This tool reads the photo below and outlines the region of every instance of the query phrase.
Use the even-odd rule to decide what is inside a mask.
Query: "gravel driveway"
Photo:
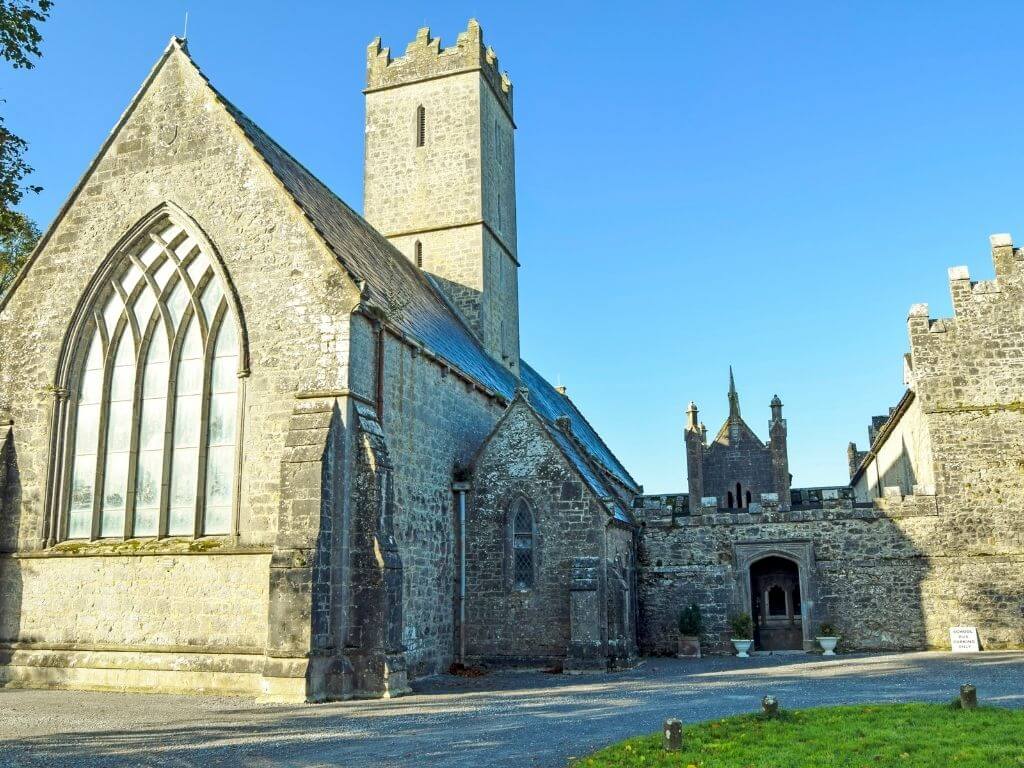
[[[728,656],[700,660],[652,659],[631,672],[570,676],[508,671],[473,679],[439,676],[416,683],[416,694],[395,700],[267,707],[247,699],[83,692],[0,690],[0,766],[304,766],[429,766],[487,768],[494,766],[565,766],[567,758],[634,734],[654,731],[668,715],[692,721],[755,710],[763,694],[773,692],[787,708],[873,701],[950,701],[963,681],[975,683],[984,702],[1024,708],[1024,652],[992,652],[969,656],[932,653],[842,656],[830,661],[818,656],[773,656],[739,660]]]

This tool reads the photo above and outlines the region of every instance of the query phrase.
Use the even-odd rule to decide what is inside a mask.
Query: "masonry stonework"
[[[375,41],[368,50],[364,220],[209,84],[181,40],[173,39],[8,292],[0,298],[0,685],[247,694],[278,702],[403,695],[412,679],[460,664],[528,664],[573,671],[616,668],[676,648],[678,612],[696,602],[706,615],[706,649],[727,652],[729,614],[752,612],[760,646],[811,650],[822,621],[833,623],[849,649],[946,647],[950,624],[976,623],[985,648],[1024,646],[1023,341],[1024,256],[1005,235],[992,238],[996,280],[973,283],[963,267],[950,271],[955,317],[934,321],[919,304],[910,313],[905,397],[887,416],[874,419],[868,450],[848,449],[850,484],[792,489],[782,401],[773,398],[766,442],[743,421],[731,380],[728,419],[711,442],[693,404],[686,415],[687,493],[647,497],[562,388],[553,387],[520,357],[512,87],[474,20],[448,49],[422,29],[400,58]],[[114,297],[100,307],[96,286],[132,265],[154,294],[151,329],[181,313],[201,319],[199,285],[153,229],[157,222],[203,247],[238,333],[237,363],[226,380],[213,341],[218,320],[199,320],[201,376],[180,366],[187,340],[171,345],[163,367],[116,362],[113,339],[96,368],[104,384],[89,391],[85,328],[99,330]],[[156,506],[164,524],[173,507],[195,515],[194,535],[150,534],[129,525],[144,477],[137,472],[150,374],[186,397],[160,406],[168,417],[194,412],[204,442],[170,420],[151,434],[166,470]],[[116,537],[100,525],[108,488],[104,452],[114,478],[123,466],[125,523]],[[131,408],[124,448],[113,464],[113,381],[134,376],[116,401]],[[163,244],[162,263],[191,294],[182,300],[138,256],[148,243]],[[201,456],[228,447],[235,465],[209,482],[201,459],[179,465],[175,451]],[[118,283],[125,313],[116,333],[147,345],[145,325],[128,317],[129,289]],[[203,515],[227,492],[231,523],[208,534]],[[79,436],[94,464],[84,463],[89,509],[80,506]],[[227,391],[235,408],[234,431],[213,433],[230,420],[213,402]],[[194,498],[178,494],[177,476],[197,472]],[[94,515],[85,533],[67,524],[72,510]],[[82,407],[106,414],[89,428]]]
[[[478,663],[557,665],[605,667],[610,657],[624,661],[635,655],[632,526],[614,518],[603,499],[596,497],[572,463],[562,454],[543,421],[529,405],[529,394],[523,393],[512,405],[474,460],[471,511],[466,527],[467,556],[466,657]],[[532,558],[534,573],[530,586],[517,585],[513,529],[513,516],[521,499],[527,501],[533,521]],[[577,617],[580,587],[573,584],[581,579],[586,582],[587,600],[585,617]],[[578,573],[581,566],[589,573],[585,578]]]
[[[499,69],[494,51],[484,45],[481,27],[473,20],[452,46],[444,49],[425,27],[396,60],[377,38],[368,48],[366,103],[366,167],[364,189],[366,218],[408,257],[428,272],[475,330],[493,356],[516,372],[519,359],[514,141],[511,81]]]

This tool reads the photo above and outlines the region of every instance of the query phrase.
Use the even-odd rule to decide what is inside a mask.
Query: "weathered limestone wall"
[[[196,553],[184,555],[12,557],[0,558],[0,593],[18,592],[19,611],[0,612],[0,640],[32,645],[130,647],[136,650],[159,648],[188,648],[194,651],[262,652],[266,639],[267,575],[270,553],[240,554]]]
[[[401,57],[393,60],[377,39],[369,48],[366,105],[364,207],[366,219],[413,261],[419,242],[424,269],[432,275],[494,356],[517,372],[519,359],[514,133],[511,111],[511,85],[498,74],[496,58],[484,48],[480,27],[473,21],[452,47],[444,48],[422,28]],[[423,107],[424,141],[418,146],[417,110]]]
[[[704,496],[717,496],[719,506],[723,508],[727,506],[726,500],[729,494],[735,495],[735,485],[740,482],[744,495],[749,490],[754,501],[760,498],[761,493],[776,493],[772,469],[772,457],[768,449],[751,441],[746,441],[737,446],[723,446],[712,443],[705,452],[703,473],[704,479],[703,490]]]
[[[675,653],[679,612],[693,601],[700,605],[706,619],[705,642],[711,651],[729,651],[728,615],[740,611],[750,612],[750,606],[740,603],[741,582],[747,576],[736,568],[736,545],[760,542],[769,554],[776,542],[809,542],[813,555],[810,577],[814,593],[801,596],[815,633],[817,623],[828,619],[838,627],[846,649],[895,650],[948,645],[947,616],[928,615],[929,607],[950,587],[946,561],[931,559],[918,543],[935,540],[942,525],[933,497],[922,496],[892,501],[886,510],[842,500],[825,501],[822,508],[780,512],[765,504],[760,512],[670,516],[670,511],[656,506],[642,511],[645,520],[640,543],[640,645],[648,653]]]
[[[0,311],[0,424],[13,419],[18,481],[7,493],[21,498],[13,515],[6,512],[3,529],[17,529],[17,551],[41,554],[54,375],[69,316],[93,274],[119,238],[147,213],[169,200],[185,211],[212,242],[238,294],[249,342],[252,375],[244,380],[245,403],[241,442],[246,447],[240,483],[240,535],[229,544],[262,553],[242,557],[178,555],[170,544],[164,557],[90,557],[70,551],[53,560],[16,560],[1,554],[3,571],[21,586],[5,589],[0,615],[24,617],[16,624],[6,623],[0,641],[54,643],[94,637],[76,614],[95,616],[97,641],[130,647],[157,622],[180,626],[175,642],[213,646],[236,643],[250,647],[266,643],[268,555],[278,533],[282,453],[296,391],[341,389],[348,384],[348,312],[358,300],[357,293],[222,107],[183,53],[173,49],[31,265]],[[54,616],[55,605],[72,616]],[[144,663],[129,653],[127,663]]]
[[[573,560],[587,555],[605,561],[607,515],[545,431],[535,413],[521,400],[516,400],[475,461],[466,530],[467,553],[466,658],[477,662],[552,664],[564,660],[570,640],[570,588]],[[510,509],[520,497],[528,501],[534,516],[534,589],[517,591],[514,581]],[[595,628],[599,641],[605,638],[604,615]]]
[[[1024,646],[1024,486],[1020,483],[1024,464],[1024,313],[1024,251],[1014,247],[1008,234],[990,237],[996,280],[972,282],[965,266],[949,270],[954,318],[930,320],[926,304],[912,307],[908,321],[912,367],[912,384],[930,435],[938,502],[943,518],[942,537],[935,546],[947,557],[949,577],[947,597],[933,606],[934,612],[957,617],[957,623],[977,624],[994,638],[993,643]]]
[[[868,501],[884,495],[884,488],[899,488],[902,495],[911,495],[915,485],[934,487],[935,481],[933,471],[932,444],[927,423],[918,400],[911,394],[912,399],[902,412],[893,415],[892,420],[884,425],[884,440],[877,448],[860,473],[854,485],[856,499],[863,501]]]
[[[388,238],[405,232],[465,225],[482,219],[481,172],[480,73],[469,71],[442,78],[411,83],[366,94],[366,134],[364,184],[364,211],[366,219]],[[416,147],[416,108],[422,105],[425,111],[425,143]]]
[[[411,678],[446,670],[454,658],[454,616],[455,552],[453,479],[457,467],[465,467],[505,408],[502,404],[470,386],[463,379],[384,332],[384,389],[381,421],[394,467],[395,522],[394,529],[403,571],[403,637]],[[372,404],[375,400],[376,333],[367,320],[356,316],[353,327],[353,391]]]
[[[136,688],[154,691],[259,693],[267,630],[268,563],[268,553],[117,556],[0,557],[0,684],[119,689]]]
[[[636,585],[637,578],[634,533],[631,527],[609,522],[605,531],[605,557],[608,585],[607,637],[609,645],[609,654],[619,659],[631,659],[638,654],[637,633],[639,610]]]

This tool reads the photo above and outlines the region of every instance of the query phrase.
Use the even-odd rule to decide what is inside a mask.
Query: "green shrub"
[[[744,612],[732,615],[729,619],[729,623],[732,634],[735,639],[753,639],[753,623],[750,614]]]
[[[837,635],[836,629],[834,625],[828,621],[824,621],[820,623],[819,632],[819,636],[824,637],[836,637]]]
[[[703,621],[699,605],[694,603],[681,611],[678,623],[680,634],[684,636],[698,636],[702,633],[703,627]]]

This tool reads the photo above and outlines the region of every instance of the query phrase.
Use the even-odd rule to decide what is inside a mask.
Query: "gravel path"
[[[785,707],[884,701],[949,701],[963,682],[974,682],[984,702],[1024,708],[1024,652],[991,652],[967,657],[936,653],[842,656],[829,660],[816,656],[772,656],[742,660],[720,657],[701,660],[651,659],[634,671],[570,676],[523,672],[496,673],[470,680],[443,675],[416,683],[416,694],[396,700],[289,706],[261,706],[248,699],[81,692],[0,690],[0,766],[242,766],[363,767],[427,766],[467,768],[565,766],[567,758],[637,733],[655,731],[666,716],[694,721],[754,710],[765,693],[774,693]]]

